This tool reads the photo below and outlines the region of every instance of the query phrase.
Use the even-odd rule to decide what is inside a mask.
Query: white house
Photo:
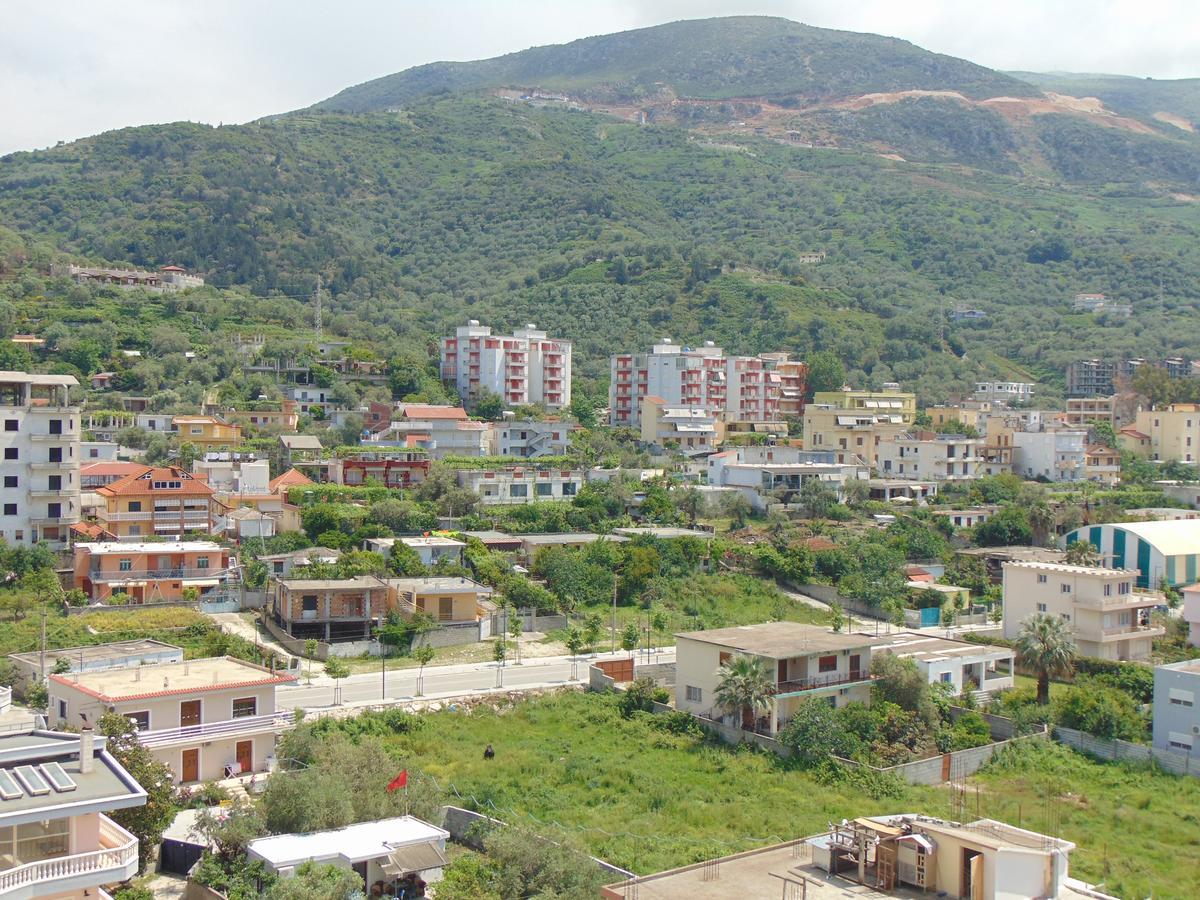
[[[977,478],[982,441],[961,436],[919,431],[901,434],[878,445],[878,469],[882,477],[929,481],[962,481]]]
[[[570,435],[575,426],[560,421],[509,420],[492,424],[493,452],[501,457],[533,458],[560,455],[566,452],[570,444]]]
[[[1086,480],[1086,431],[1051,428],[1039,431],[1018,431],[1013,433],[1013,473],[1028,478],[1042,477],[1055,482],[1065,482]]]
[[[1200,749],[1200,660],[1185,660],[1180,662],[1154,667],[1153,721],[1153,745],[1157,748],[1188,755]]]
[[[706,470],[708,486],[737,489],[760,511],[781,494],[790,502],[807,481],[815,479],[827,484],[841,499],[846,482],[853,479],[868,480],[870,472],[866,465],[833,462],[831,452],[799,450],[795,447],[740,447],[713,454],[707,460]]]
[[[949,684],[956,695],[966,690],[985,693],[1014,687],[1014,651],[1009,648],[954,640],[916,632],[897,632],[888,636],[872,650],[877,655],[887,653],[912,660],[930,683]]]
[[[584,472],[579,469],[550,469],[538,467],[536,461],[527,466],[511,466],[481,469],[460,469],[457,474],[459,486],[475,493],[484,506],[521,504],[557,500],[568,500],[576,496],[584,483]]]

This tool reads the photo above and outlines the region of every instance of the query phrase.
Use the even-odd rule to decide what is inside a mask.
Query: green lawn
[[[771,582],[745,575],[696,575],[657,582],[662,594],[653,601],[653,607],[666,613],[669,628],[653,638],[656,643],[674,645],[673,634],[679,632],[785,620],[825,625],[830,621],[827,612],[790,599]],[[624,604],[617,607],[618,632],[627,622],[635,621],[644,628],[648,611],[640,605]],[[602,617],[605,630],[601,645],[606,647],[613,609],[608,603],[580,607],[575,610],[575,620],[595,612]],[[550,636],[561,640],[564,634],[557,632]]]
[[[524,823],[633,871],[646,873],[775,841],[822,831],[831,819],[889,812],[917,811],[939,816],[989,816],[1039,831],[1054,832],[1078,845],[1071,858],[1071,873],[1121,896],[1200,897],[1200,781],[1155,773],[1148,769],[1093,762],[1058,745],[1036,747],[972,779],[959,812],[947,789],[905,786],[878,800],[849,783],[825,784],[766,753],[733,750],[692,736],[668,734],[641,717],[622,719],[610,697],[567,692],[528,701],[498,712],[487,706],[472,713],[446,711],[424,716],[424,726],[412,733],[385,738],[407,767],[435,776],[451,801],[488,811],[505,820]],[[485,762],[481,751],[491,742],[496,758]]]
[[[46,626],[47,647],[51,649],[84,646],[122,640],[153,638],[183,647],[189,656],[198,655],[205,643],[206,636],[217,628],[212,620],[198,611],[185,607],[168,607],[159,609],[126,612],[102,611],[67,617],[55,611],[48,615]],[[18,621],[8,620],[0,622],[0,656],[15,652],[25,652],[39,649],[41,621],[40,613],[32,612]]]

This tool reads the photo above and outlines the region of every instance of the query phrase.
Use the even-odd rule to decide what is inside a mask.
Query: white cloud
[[[683,18],[737,14],[778,14],[814,25],[886,34],[996,68],[1111,72],[1162,77],[1200,76],[1200,4],[1175,0],[1136,3],[1129,0],[1014,0],[1004,3],[933,0],[763,0],[443,0],[438,4],[411,0],[341,0],[337,4],[303,0],[6,0],[0,36],[0,152],[38,147],[121,126],[182,120],[238,122],[311,104],[351,84],[438,59],[477,59],[532,46]]]

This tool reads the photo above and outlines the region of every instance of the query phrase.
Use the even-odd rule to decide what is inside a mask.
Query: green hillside
[[[644,128],[589,114],[469,97],[439,97],[416,103],[400,114],[298,114],[243,126],[177,125],[120,130],[43,152],[13,154],[0,161],[0,223],[75,257],[155,265],[170,261],[198,269],[216,286],[238,285],[258,295],[310,296],[318,271],[332,294],[326,305],[326,330],[423,353],[444,330],[471,316],[504,328],[531,320],[578,342],[578,371],[585,381],[604,379],[608,354],[665,333],[686,342],[711,337],[733,351],[834,349],[863,383],[902,379],[934,398],[991,370],[977,363],[985,349],[1052,375],[1080,354],[1191,352],[1200,342],[1194,291],[1200,269],[1200,212],[1195,205],[1154,199],[1133,186],[1086,193],[973,170],[899,163],[862,153],[811,151],[757,138],[712,140],[675,127]],[[1133,324],[1070,313],[1070,299],[1082,290],[1100,290],[1135,303]],[[946,321],[960,303],[986,310],[991,318],[971,327]],[[797,255],[817,248],[829,255],[819,266],[800,266]]]
[[[913,89],[955,90],[974,98],[1034,95],[1035,88],[1014,78],[956,58],[930,52],[895,38],[817,28],[780,18],[747,16],[684,21],[577,40],[567,44],[538,47],[492,59],[470,62],[440,62],[410,69],[343,90],[316,107],[350,113],[394,108],[431,94],[503,87],[569,91],[599,102],[635,102],[664,92],[683,98],[719,99],[766,96],[798,104],[821,98]]]

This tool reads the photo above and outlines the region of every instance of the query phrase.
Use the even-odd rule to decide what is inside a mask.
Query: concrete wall
[[[1136,762],[1153,762],[1172,774],[1200,777],[1200,760],[1187,755],[1173,753],[1148,746],[1119,740],[1111,741],[1071,729],[1057,727],[1053,728],[1053,737],[1061,743],[1104,760],[1128,760]]]
[[[479,642],[482,638],[480,622],[467,622],[444,625],[415,636],[412,642],[412,647],[423,646],[430,646],[435,648],[461,645]]]
[[[592,664],[589,668],[589,680],[588,689],[597,692],[607,692],[615,690],[615,680],[609,676],[601,669]]]

